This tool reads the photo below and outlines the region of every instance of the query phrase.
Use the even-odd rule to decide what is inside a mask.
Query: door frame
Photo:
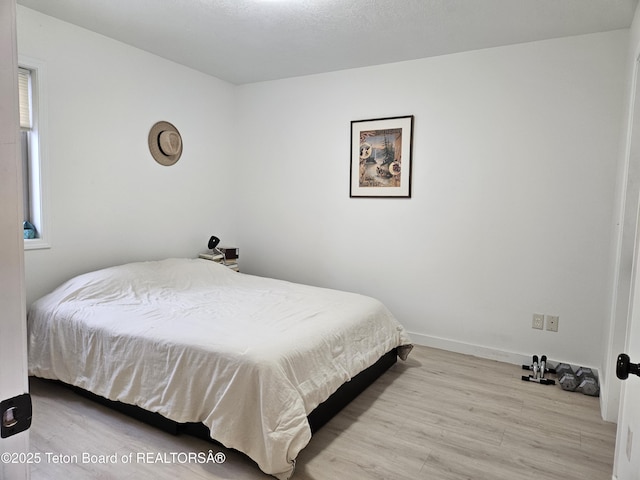
[[[16,0],[0,0],[0,89],[0,95],[12,108],[0,109],[0,310],[0,394],[0,400],[6,400],[28,392],[27,360],[26,305],[24,270],[24,246],[22,228],[23,215],[22,196],[22,174],[19,137],[17,68],[18,64],[17,51]],[[21,455],[29,452],[29,430],[0,439],[0,478],[22,480],[30,478],[29,465]]]

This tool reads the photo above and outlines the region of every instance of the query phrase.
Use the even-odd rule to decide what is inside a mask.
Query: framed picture
[[[411,172],[413,115],[409,116],[351,121],[351,159],[350,182],[350,197],[388,197],[411,198]]]

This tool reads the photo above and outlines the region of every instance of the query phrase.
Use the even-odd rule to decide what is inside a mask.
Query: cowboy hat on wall
[[[182,153],[182,141],[181,136],[175,126],[168,122],[164,121],[160,121],[153,125],[149,133],[148,141],[150,152],[154,159],[160,164],[166,166],[170,166],[176,163],[179,159]]]

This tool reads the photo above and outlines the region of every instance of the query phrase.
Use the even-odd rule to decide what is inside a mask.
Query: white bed
[[[296,458],[312,437],[307,415],[346,382],[398,346],[406,356],[411,347],[407,333],[380,301],[361,295],[236,273],[217,263],[200,259],[170,259],[161,261],[134,263],[100,270],[75,277],[31,305],[28,317],[30,375],[59,380],[106,398],[137,406],[178,422],[201,422],[209,428],[211,437],[228,447],[247,453],[263,471],[280,479],[291,478]]]

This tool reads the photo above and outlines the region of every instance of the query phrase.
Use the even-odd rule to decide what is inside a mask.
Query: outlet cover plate
[[[542,314],[533,314],[532,327],[534,329],[536,329],[543,330],[544,322],[544,315]]]
[[[546,327],[547,331],[558,332],[559,318],[559,316],[553,315],[547,315],[546,318]]]

